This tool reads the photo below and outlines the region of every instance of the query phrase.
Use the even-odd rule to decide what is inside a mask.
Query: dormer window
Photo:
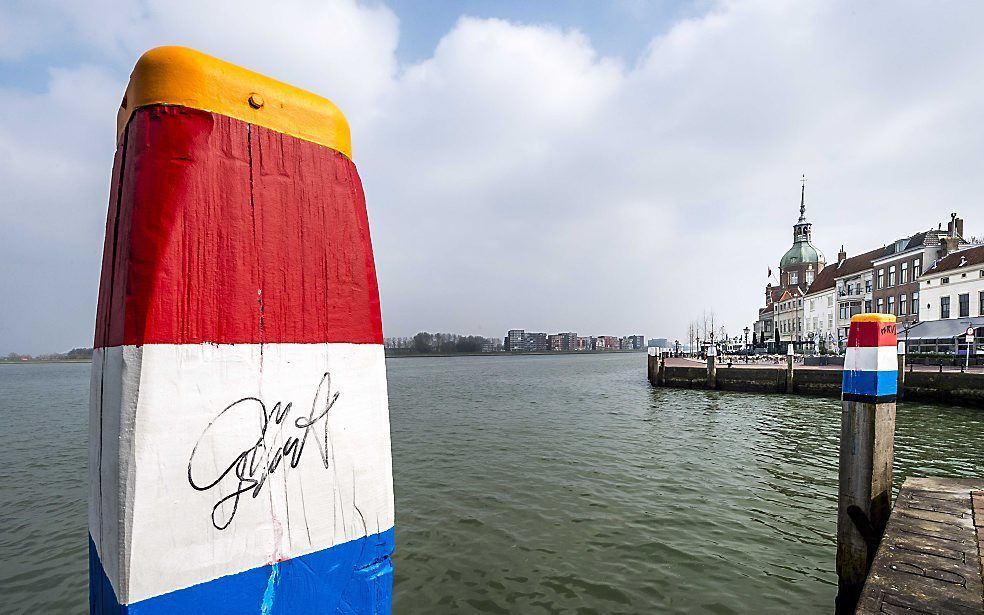
[[[791,272],[789,275],[789,283],[790,285],[794,285],[798,284],[798,273],[796,272]]]

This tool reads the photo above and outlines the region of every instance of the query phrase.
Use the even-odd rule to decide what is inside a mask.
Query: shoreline
[[[585,351],[556,351],[492,352],[418,353],[402,353],[394,354],[386,353],[384,358],[422,358],[489,357],[543,356],[572,355],[607,355],[636,353],[641,354],[646,354],[646,350],[587,350]],[[0,360],[0,365],[28,365],[51,364],[80,363],[93,363],[91,358],[84,359],[64,359],[13,361]]]
[[[22,361],[5,361],[7,360],[0,361],[0,365],[16,365],[39,364],[51,364],[74,363],[92,363],[92,358],[87,358],[85,359],[62,359],[40,360],[35,359]]]
[[[574,355],[604,355],[637,353],[638,354],[647,354],[645,350],[586,350],[584,351],[558,351],[486,352],[424,353],[404,353],[394,354],[386,353],[385,358],[418,358],[437,357],[444,358],[470,356],[469,357],[504,357],[529,356]]]

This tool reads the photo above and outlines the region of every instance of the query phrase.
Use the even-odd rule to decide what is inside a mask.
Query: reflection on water
[[[402,359],[388,361],[396,486],[397,532],[395,607],[399,613],[706,612],[830,612],[836,587],[833,567],[839,401],[808,398],[651,389],[646,382],[643,354],[612,355]],[[86,462],[88,365],[0,366],[0,410],[6,420],[0,434],[0,517],[8,522],[0,536],[0,583],[7,613],[77,613],[86,609]],[[984,476],[984,412],[901,403],[896,438],[896,483],[906,476]]]

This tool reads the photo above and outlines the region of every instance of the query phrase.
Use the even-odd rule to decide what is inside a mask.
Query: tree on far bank
[[[433,335],[427,332],[418,332],[413,339],[413,348],[415,352],[422,353],[429,353],[432,349]]]

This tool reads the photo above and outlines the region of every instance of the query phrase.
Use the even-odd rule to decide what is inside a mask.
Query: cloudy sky
[[[788,247],[799,203],[799,176],[806,172],[808,212],[818,247],[832,259],[841,243],[853,255],[962,213],[971,235],[984,232],[984,36],[984,5],[970,2],[645,2],[509,2],[396,0],[392,2],[137,0],[133,1],[15,0],[0,6],[0,352],[48,353],[91,344],[117,109],[130,69],[142,51],[163,44],[184,44],[325,95],[340,105],[352,124],[354,153],[367,193],[387,336],[437,330],[500,336],[508,329],[683,337],[688,320],[713,309],[733,333],[752,321],[768,270]]]

